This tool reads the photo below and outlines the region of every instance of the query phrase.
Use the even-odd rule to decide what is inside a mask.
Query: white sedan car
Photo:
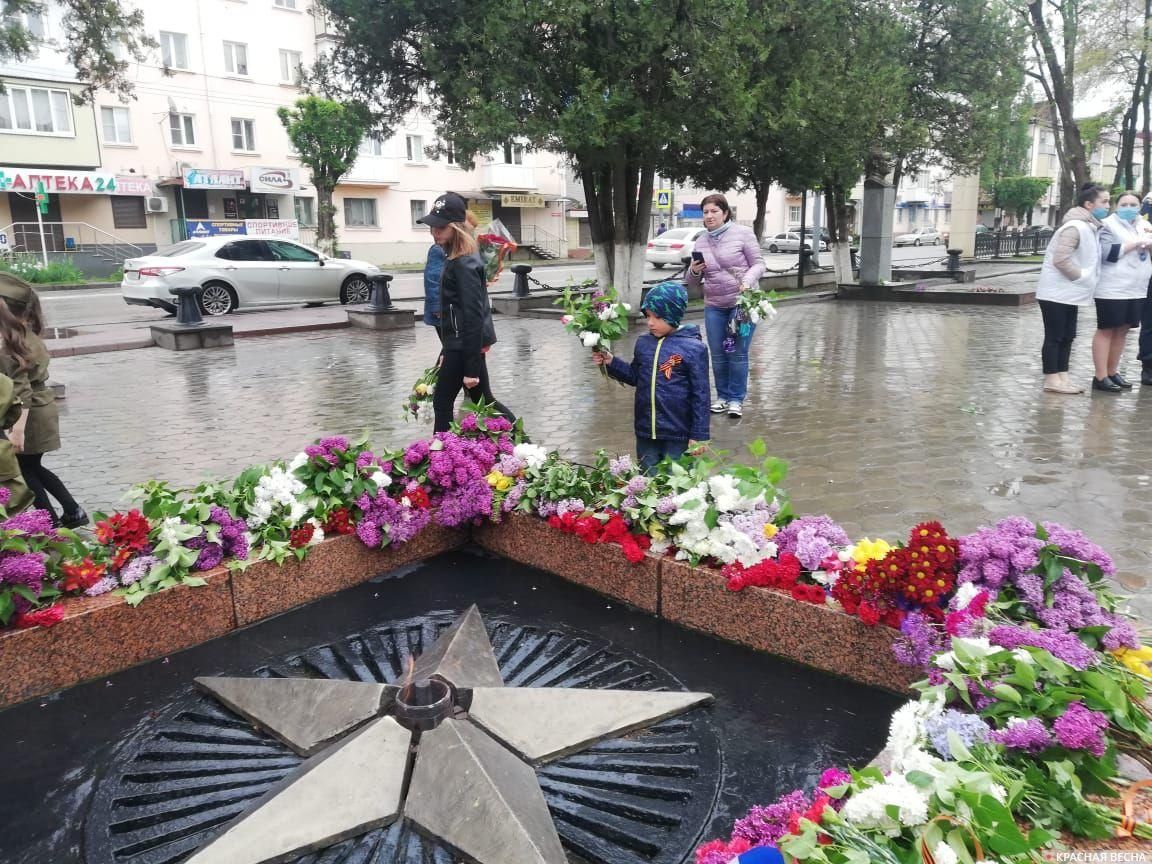
[[[706,231],[703,227],[695,228],[676,228],[668,230],[648,242],[644,259],[658,270],[667,265],[681,265],[683,257],[689,257],[699,236]]]
[[[937,229],[932,227],[921,227],[912,232],[896,235],[893,239],[894,246],[907,246],[938,245],[943,242],[943,237]]]
[[[196,284],[202,286],[201,307],[205,315],[224,315],[241,308],[264,305],[317,304],[337,301],[344,304],[367,303],[370,295],[370,277],[380,273],[379,267],[363,261],[332,258],[289,239],[238,235],[207,237],[185,241],[147,256],[125,261],[121,293],[127,304],[149,306],[171,312],[175,310],[175,299],[169,288]]]

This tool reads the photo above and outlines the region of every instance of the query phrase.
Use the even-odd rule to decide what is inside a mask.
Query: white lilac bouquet
[[[578,335],[583,345],[596,353],[610,351],[612,343],[623,336],[628,330],[628,317],[631,310],[631,305],[620,301],[614,288],[610,286],[590,294],[578,293],[567,287],[556,303],[563,308],[565,313],[561,320],[567,331]],[[602,373],[607,374],[602,366]]]
[[[414,385],[404,405],[404,417],[405,421],[429,422],[433,417],[433,395],[438,378],[439,370],[437,366],[426,368]]]
[[[755,287],[741,292],[736,313],[729,321],[727,333],[723,343],[724,353],[734,353],[738,338],[747,338],[754,325],[763,321],[772,321],[778,313],[773,303],[778,298],[773,290],[765,290]]]

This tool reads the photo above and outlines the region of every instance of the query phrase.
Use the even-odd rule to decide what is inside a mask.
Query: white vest
[[[1052,236],[1046,251],[1037,287],[1036,296],[1038,300],[1047,300],[1070,305],[1083,306],[1091,305],[1100,267],[1100,255],[1096,228],[1083,220],[1075,220],[1062,224]],[[1058,239],[1061,233],[1070,230],[1079,231],[1079,243],[1073,259],[1083,275],[1077,280],[1069,280],[1055,266],[1053,261]]]
[[[1152,258],[1147,251],[1131,251],[1126,254],[1122,253],[1116,263],[1102,262],[1094,297],[1100,299],[1140,299],[1146,297],[1152,277]],[[1146,234],[1138,222],[1129,224],[1114,214],[1104,221],[1114,239],[1122,244],[1139,239]],[[1101,246],[1101,255],[1106,256],[1111,249]]]

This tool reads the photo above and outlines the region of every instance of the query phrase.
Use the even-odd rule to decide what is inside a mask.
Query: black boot
[[[68,529],[75,529],[83,526],[89,524],[89,516],[82,508],[78,508],[75,512],[63,514],[60,521],[61,527]]]
[[[1152,385],[1152,366],[1144,366],[1142,374],[1141,383],[1145,385]]]

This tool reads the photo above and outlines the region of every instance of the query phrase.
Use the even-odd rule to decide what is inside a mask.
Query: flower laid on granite
[[[64,578],[60,581],[60,589],[66,593],[78,593],[86,591],[104,577],[107,571],[107,566],[96,562],[90,557],[86,557],[82,561],[62,564],[60,568]]]
[[[49,607],[18,613],[13,622],[14,626],[19,629],[29,629],[35,627],[51,627],[61,622],[64,617],[64,609],[57,604]]]
[[[422,423],[430,423],[434,418],[433,397],[439,374],[439,366],[434,366],[425,369],[413,386],[411,391],[404,404],[403,416],[406,421],[414,421]]]
[[[46,511],[29,511],[9,519],[0,505],[0,626],[10,623],[14,618],[34,610],[37,606],[52,602],[59,593],[49,572],[62,552],[63,546]]]
[[[636,565],[645,559],[647,550],[651,547],[650,537],[632,533],[627,522],[618,514],[612,514],[601,517],[590,513],[584,515],[581,507],[580,512],[574,509],[549,517],[548,524],[552,527],[565,533],[574,534],[587,543],[612,543],[620,545],[627,560]]]
[[[399,545],[409,541],[428,525],[432,517],[430,509],[414,505],[410,497],[405,495],[403,500],[391,497],[382,490],[372,494],[365,493],[355,504],[362,514],[356,525],[356,534],[367,547],[379,549],[392,545]]]
[[[1053,742],[1052,735],[1043,722],[1037,718],[1009,717],[1003,729],[992,732],[990,736],[991,740],[1006,748],[1036,754],[1048,748]]]
[[[949,709],[925,719],[925,733],[934,750],[945,760],[953,760],[950,740],[952,735],[957,737],[962,744],[969,748],[988,740],[991,732],[988,726],[979,716],[953,709]]]
[[[781,553],[789,552],[795,554],[805,569],[811,571],[820,569],[822,562],[842,548],[848,547],[850,543],[848,536],[841,527],[826,515],[799,517],[781,529],[775,537],[775,541]]]

